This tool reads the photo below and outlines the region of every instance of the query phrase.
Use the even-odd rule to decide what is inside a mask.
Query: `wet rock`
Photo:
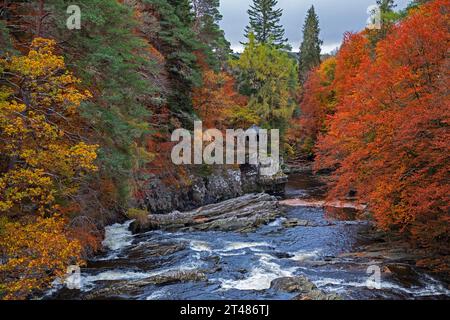
[[[416,286],[420,286],[421,284],[418,273],[414,270],[412,266],[404,264],[388,264],[383,267],[383,272],[389,275],[404,286],[410,288]]]
[[[151,243],[145,242],[131,248],[128,252],[128,259],[135,259],[153,257],[163,257],[183,250],[187,247],[187,243],[183,242],[155,243]]]
[[[341,254],[340,257],[347,258],[352,258],[364,261],[371,260],[376,260],[392,262],[405,262],[414,263],[417,257],[413,252],[409,252],[403,249],[399,248],[392,249],[388,248],[368,247],[363,247],[361,251]]]
[[[283,211],[276,198],[267,194],[262,193],[260,194],[250,194],[237,198],[228,200],[215,204],[205,206],[189,212],[180,212],[176,211],[165,215],[149,215],[148,224],[142,228],[148,230],[153,230],[158,229],[170,231],[207,231],[211,230],[230,231],[249,232],[254,230],[259,226],[271,222],[281,215]]]
[[[241,274],[247,274],[249,271],[247,269],[241,268],[236,271],[239,272]]]
[[[294,218],[290,219],[288,219],[284,221],[283,221],[282,225],[286,228],[301,227],[311,226],[315,226],[315,224],[307,220],[303,220]]]
[[[270,288],[277,291],[282,291],[292,293],[299,293],[293,300],[336,300],[340,299],[337,295],[331,294],[327,294],[318,289],[314,284],[305,277],[301,276],[296,277],[284,277],[273,280],[271,284]]]
[[[314,290],[307,294],[301,294],[293,298],[295,299],[292,300],[343,300],[341,299],[343,298],[336,294],[326,294],[319,290]]]
[[[306,278],[300,276],[298,277],[284,277],[273,280],[271,284],[270,288],[277,291],[292,292],[303,292],[307,293],[317,288],[316,286]]]
[[[286,259],[294,257],[294,255],[284,252],[276,252],[272,253],[272,255],[280,259]]]
[[[94,299],[102,299],[105,297],[110,297],[131,296],[140,294],[145,287],[152,285],[159,285],[159,286],[185,282],[192,282],[207,281],[207,277],[204,273],[197,271],[184,271],[182,272],[174,272],[153,276],[143,279],[129,281],[125,280],[110,282],[107,286],[86,295],[86,299],[90,300]]]
[[[272,194],[279,195],[283,195],[285,191],[285,186],[288,180],[288,176],[285,174],[280,170],[279,172],[271,176],[260,176],[258,183],[265,192]]]

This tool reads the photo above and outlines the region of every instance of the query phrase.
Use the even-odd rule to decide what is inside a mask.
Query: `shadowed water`
[[[94,297],[98,299],[279,299],[291,299],[297,294],[276,291],[270,288],[271,281],[277,278],[299,275],[305,275],[323,291],[337,293],[347,299],[381,299],[441,298],[450,295],[444,284],[412,268],[407,282],[393,277],[382,277],[381,289],[377,290],[367,288],[367,265],[347,258],[333,264],[327,263],[343,253],[352,251],[357,243],[358,231],[366,225],[362,222],[327,221],[322,208],[291,207],[285,216],[249,234],[226,232],[202,232],[174,233],[153,231],[133,236],[128,230],[129,222],[108,227],[104,244],[110,248],[108,252],[89,262],[87,267],[81,270],[81,290],[58,289],[49,294],[49,298],[70,299],[84,299]],[[158,285],[151,284],[124,291],[101,290],[115,285],[119,287],[126,283],[155,276],[190,271],[196,271],[206,274],[207,281],[196,281]],[[323,185],[311,174],[303,173],[291,176],[286,191],[288,197],[319,198],[323,197]],[[283,220],[293,218],[311,221],[316,226],[287,228],[283,227]]]

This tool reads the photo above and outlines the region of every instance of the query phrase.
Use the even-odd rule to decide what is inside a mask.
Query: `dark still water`
[[[47,296],[51,299],[239,299],[291,299],[297,294],[276,291],[270,288],[271,281],[277,278],[304,275],[326,293],[336,293],[346,299],[416,299],[449,297],[450,293],[445,284],[408,266],[408,274],[403,277],[382,274],[380,289],[369,289],[367,269],[371,263],[357,261],[345,254],[354,250],[358,242],[358,231],[367,226],[363,222],[327,221],[323,209],[307,207],[290,207],[286,215],[252,233],[246,234],[227,232],[205,232],[173,233],[153,231],[133,236],[128,230],[129,223],[108,226],[104,243],[111,250],[89,262],[87,267],[81,269],[81,289],[54,288]],[[323,198],[323,186],[310,172],[291,176],[286,192],[288,198]],[[184,274],[195,275],[197,272],[207,276],[202,279],[188,280],[184,282],[168,281],[147,283],[145,279]],[[283,222],[294,218],[309,221],[312,226],[284,227]]]

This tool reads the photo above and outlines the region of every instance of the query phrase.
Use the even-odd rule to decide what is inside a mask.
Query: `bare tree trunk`
[[[40,0],[39,3],[39,9],[37,19],[36,34],[39,38],[42,34],[42,26],[44,18],[44,8],[45,0]]]

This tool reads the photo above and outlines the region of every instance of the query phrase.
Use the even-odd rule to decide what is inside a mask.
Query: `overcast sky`
[[[278,6],[284,9],[283,16],[281,21],[285,28],[287,38],[292,46],[294,51],[298,51],[302,37],[302,29],[308,8],[313,4],[319,17],[321,30],[321,38],[324,42],[323,49],[323,53],[328,53],[340,45],[344,31],[358,31],[364,28],[368,18],[367,9],[370,5],[376,4],[376,0],[278,0]],[[253,0],[221,0],[221,11],[223,18],[221,25],[225,31],[227,39],[232,43],[232,50],[241,51],[243,46],[239,43],[244,41],[243,32],[245,27],[248,23],[248,18],[247,11]],[[402,9],[411,1],[407,0],[396,0],[397,5],[397,9]]]

